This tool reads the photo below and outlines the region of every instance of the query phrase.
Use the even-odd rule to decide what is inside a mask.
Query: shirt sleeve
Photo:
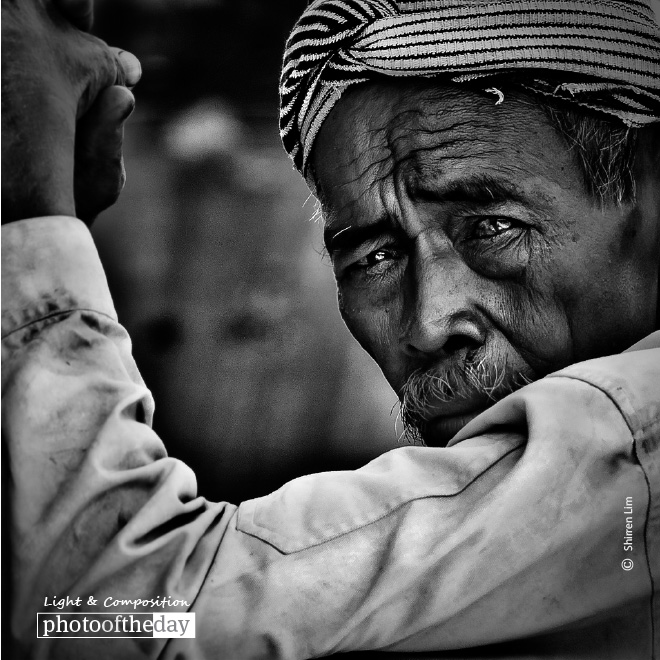
[[[415,651],[447,650],[507,642],[576,627],[615,611],[632,611],[641,624],[631,632],[648,651],[652,645],[652,576],[658,581],[658,499],[648,480],[658,481],[658,401],[653,385],[660,375],[658,349],[635,351],[612,364],[599,361],[546,378],[504,399],[468,426],[447,449],[404,447],[392,450],[358,471],[315,474],[294,480],[271,495],[240,504],[212,503],[198,496],[193,471],[168,455],[151,427],[153,402],[133,362],[129,337],[117,321],[102,268],[87,227],[74,218],[38,218],[2,228],[2,381],[3,467],[11,518],[11,633],[21,654],[42,658],[310,658],[341,651],[376,649]],[[196,638],[37,639],[37,611],[121,613],[131,611],[190,611],[196,614]],[[627,501],[635,504],[631,535],[635,571],[621,570]],[[67,596],[80,603],[53,610],[53,600]]]

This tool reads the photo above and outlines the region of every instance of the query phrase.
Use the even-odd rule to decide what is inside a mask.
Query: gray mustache
[[[411,374],[399,392],[400,406],[399,416],[404,428],[404,436],[407,440],[416,444],[423,440],[424,425],[434,415],[433,411],[439,403],[446,403],[477,399],[488,400],[495,402],[503,398],[510,393],[532,382],[535,378],[520,371],[509,368],[505,360],[493,361],[482,357],[477,359],[466,359],[462,364],[443,369],[436,367],[418,369]]]

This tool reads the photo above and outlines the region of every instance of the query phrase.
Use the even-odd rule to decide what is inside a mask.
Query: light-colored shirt
[[[130,338],[119,324],[89,230],[75,218],[52,217],[22,221],[2,228],[2,413],[6,503],[11,513],[11,629],[23,653],[42,658],[214,658],[310,658],[348,650],[445,651],[428,657],[649,659],[660,655],[660,333],[655,333],[626,353],[577,364],[511,394],[467,425],[446,448],[399,447],[356,471],[322,473],[296,479],[269,496],[234,505],[210,502],[197,495],[194,473],[181,462],[170,457],[151,427],[153,403],[131,356]],[[49,611],[53,598],[80,597],[83,605],[62,611],[126,612],[126,606],[103,607],[118,599],[179,599],[189,604],[168,608],[196,613],[195,639],[37,639],[37,612]],[[485,646],[470,654],[459,649]]]

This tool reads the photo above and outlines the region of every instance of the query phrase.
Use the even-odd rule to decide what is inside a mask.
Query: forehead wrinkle
[[[406,173],[406,180],[410,190],[420,187],[429,186],[437,186],[442,179],[446,178],[453,165],[462,161],[469,160],[471,164],[471,172],[476,174],[480,169],[476,167],[482,159],[487,170],[492,169],[492,160],[503,157],[501,150],[484,148],[483,142],[472,140],[479,145],[478,151],[466,153],[464,149],[457,153],[449,154],[444,152],[444,147],[462,146],[466,145],[471,141],[461,140],[455,140],[440,148],[434,147],[415,149],[409,156],[410,166]],[[498,168],[500,172],[507,174],[513,174],[516,168],[511,166],[505,161],[501,161]]]
[[[516,141],[516,135],[511,133],[510,140],[504,141],[490,138],[499,136],[497,128],[479,121],[470,120],[456,123],[445,129],[424,132],[432,139],[425,139],[426,135],[421,135],[421,145],[417,146],[407,154],[407,159],[411,164],[407,171],[409,188],[413,189],[417,186],[436,185],[453,169],[463,161],[469,161],[471,165],[470,169],[476,173],[480,172],[480,161],[484,166],[484,174],[493,170],[493,163],[497,163],[495,178],[505,177],[520,182],[528,179],[533,173],[557,184],[556,170],[548,170],[548,164],[543,160],[541,152],[535,153],[525,148],[525,142]],[[450,129],[455,137],[438,141],[437,136],[445,133]]]
[[[334,225],[341,225],[342,219],[360,217],[359,206],[372,210],[365,215],[373,216],[373,199],[383,199],[380,190],[392,171],[392,162],[389,154],[385,154],[382,158],[372,162],[355,176],[338,185],[335,189],[340,191],[345,188],[354,194],[357,189],[359,194],[342,196],[341,199],[345,199],[344,203],[338,208],[326,208],[324,215],[325,225],[327,229],[332,229]],[[377,222],[382,214],[377,213],[375,218],[369,217],[370,221]],[[381,169],[380,173],[373,173],[380,165]],[[364,183],[364,185],[354,185]],[[389,163],[390,167],[385,166]]]
[[[367,159],[368,165],[360,171],[356,177],[346,182],[342,185],[347,185],[360,181],[374,168],[387,162],[389,158],[389,154],[387,148],[387,140],[378,141],[381,134],[384,136],[386,132],[384,127],[377,127],[370,129],[366,129],[356,141],[357,145],[356,153],[354,157],[346,161],[345,166],[352,169],[359,169],[360,161]],[[378,154],[381,150],[383,153],[375,157],[370,156],[370,154]]]
[[[378,126],[363,130],[360,136],[356,141],[357,147],[352,158],[346,160],[342,167],[347,173],[356,172],[351,176],[347,176],[341,183],[334,186],[334,190],[340,193],[338,197],[344,202],[337,208],[328,210],[326,214],[326,228],[332,229],[333,225],[340,225],[342,218],[359,216],[360,212],[355,210],[361,205],[369,211],[366,215],[373,216],[373,199],[379,198],[380,193],[375,191],[385,182],[392,173],[393,169],[392,153],[387,144],[386,133],[386,126]],[[376,219],[370,217],[370,221],[379,221],[381,213]],[[342,194],[344,190],[348,191],[347,195]]]
[[[416,148],[431,148],[442,145],[447,141],[446,134],[455,134],[448,140],[469,140],[476,132],[492,130],[492,126],[475,118],[469,118],[459,119],[446,113],[437,113],[438,117],[442,115],[446,122],[433,124],[419,122],[417,125],[405,125],[401,123],[391,127],[388,133],[389,144],[393,150],[405,150],[408,142]],[[422,116],[423,120],[431,120],[427,114]]]
[[[450,121],[444,125],[426,126],[421,123],[415,127],[404,127],[397,136],[392,130],[389,137],[396,170],[406,170],[407,175],[420,176],[425,170],[434,169],[437,176],[442,173],[441,163],[451,159],[472,157],[473,158],[492,156],[495,152],[489,149],[483,139],[474,137],[490,127],[485,124],[472,118],[463,120],[447,117]],[[430,158],[424,158],[427,153]],[[423,118],[428,119],[426,114]]]
[[[411,88],[408,94],[403,94],[397,98],[397,110],[392,116],[387,137],[394,155],[396,169],[412,161],[414,165],[424,162],[423,154],[428,153],[433,157],[429,162],[440,170],[441,161],[451,157],[455,159],[465,157],[490,159],[494,157],[499,160],[501,169],[511,174],[525,173],[526,167],[520,156],[517,125],[522,111],[529,123],[550,126],[544,113],[540,111],[535,102],[520,94],[510,94],[506,106],[495,108],[489,99],[484,99],[474,92],[456,89],[449,86],[435,85],[429,81],[417,89]],[[505,133],[509,138],[510,151],[497,138]],[[526,154],[530,162],[539,160],[539,154],[530,153]],[[523,127],[522,135],[528,135]],[[415,173],[415,166],[409,172]]]

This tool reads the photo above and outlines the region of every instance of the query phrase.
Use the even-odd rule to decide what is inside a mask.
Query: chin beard
[[[479,399],[483,400],[487,406],[492,405],[509,394],[532,382],[538,378],[530,368],[525,371],[510,368],[505,360],[487,362],[485,357],[477,358],[466,358],[464,362],[445,367],[437,366],[417,369],[409,377],[399,392],[400,410],[399,416],[403,425],[403,436],[410,444],[425,445],[425,427],[432,415],[431,411],[440,403],[458,402]]]

